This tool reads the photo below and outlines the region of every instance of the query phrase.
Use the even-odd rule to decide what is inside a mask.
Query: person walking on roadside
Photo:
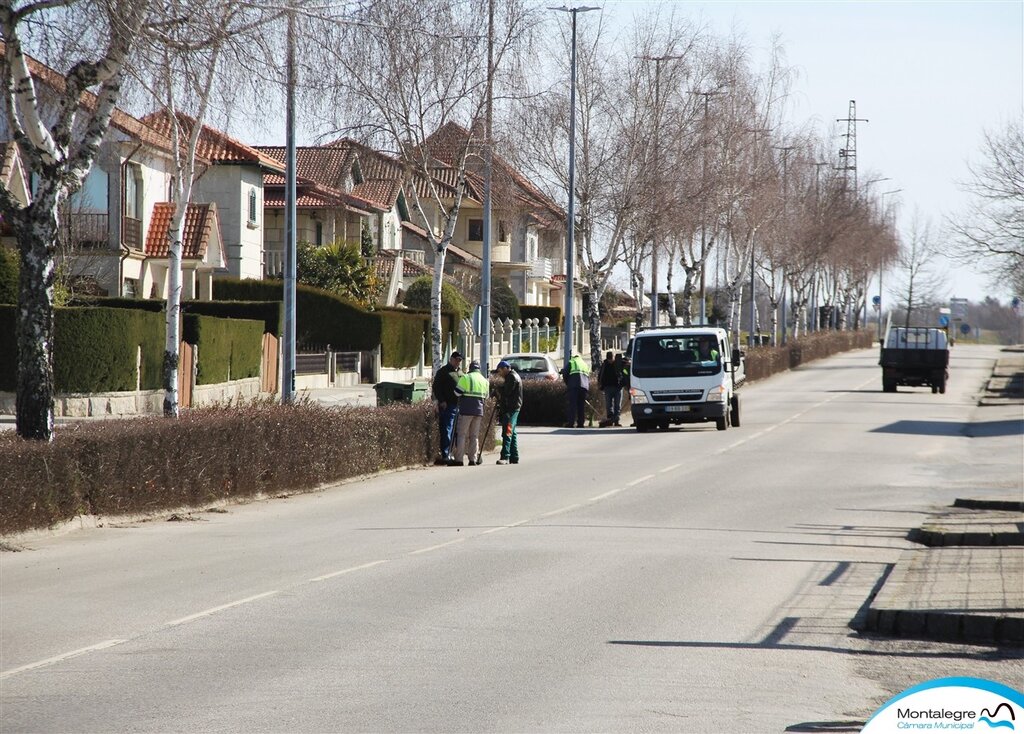
[[[599,371],[599,385],[604,394],[606,410],[606,422],[601,425],[620,425],[619,420],[621,408],[621,370],[614,358],[613,352],[608,351]]]
[[[498,407],[502,430],[502,444],[500,457],[496,463],[500,465],[519,463],[519,456],[517,436],[517,422],[523,403],[523,394],[522,381],[518,373],[513,370],[507,361],[503,360],[498,363],[496,370],[498,375],[503,378],[504,382],[498,390]]]
[[[460,378],[455,388],[455,393],[459,396],[458,403],[459,414],[455,455],[453,459],[448,462],[448,466],[465,466],[463,459],[468,452],[470,466],[478,464],[480,430],[483,420],[484,404],[489,392],[489,380],[480,373],[480,363],[474,360],[470,363],[468,372]]]
[[[458,351],[453,351],[448,363],[444,365],[435,373],[432,384],[432,394],[437,404],[440,439],[440,456],[434,463],[442,465],[447,464],[452,458],[452,445],[458,411],[458,397],[455,390],[459,380],[463,375],[461,368],[463,357]]]
[[[579,428],[584,428],[585,405],[589,389],[589,382],[590,368],[582,358],[577,353],[573,353],[569,363],[562,369],[567,389],[567,419],[566,428],[574,425]]]

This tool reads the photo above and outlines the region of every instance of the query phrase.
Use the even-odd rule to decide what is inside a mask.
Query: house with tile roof
[[[566,216],[564,211],[496,151],[493,155],[492,178],[491,258],[493,278],[505,278],[523,305],[561,305],[565,272],[564,249]],[[484,182],[483,159],[478,155],[471,155],[467,162],[468,186],[473,194],[464,200],[453,242],[459,249],[482,259],[484,234],[482,205]],[[425,141],[433,158],[450,167],[456,154],[465,144],[471,132],[451,121],[432,135]]]
[[[31,199],[28,180],[17,145],[12,141],[0,142],[0,183],[14,198],[22,207],[27,206]],[[0,246],[13,248],[17,246],[13,236],[13,231],[0,215]]]
[[[206,167],[199,172],[193,185],[192,201],[215,204],[222,237],[226,272],[232,277],[258,279],[264,278],[265,242],[264,174],[283,176],[285,167],[278,160],[247,145],[208,125],[203,125],[198,139],[197,155],[207,162]],[[173,136],[171,117],[165,109],[141,118],[146,124],[167,137]],[[178,112],[179,130],[186,139],[191,133],[196,120]]]
[[[189,203],[183,225],[182,242],[182,300],[212,300],[214,273],[226,271],[225,247],[222,238],[217,205],[213,203]],[[167,261],[169,253],[169,233],[175,208],[169,201],[155,204],[151,221],[147,231],[144,248],[145,258],[141,270],[141,283],[143,291],[164,288],[167,276]]]

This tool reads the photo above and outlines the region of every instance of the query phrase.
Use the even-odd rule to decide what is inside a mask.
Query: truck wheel
[[[731,411],[727,407],[726,411],[726,415],[720,418],[716,418],[716,429],[719,431],[723,431],[727,430],[729,424]]]
[[[896,392],[896,382],[893,380],[889,380],[883,379],[883,392],[892,393]]]
[[[945,394],[946,390],[946,384],[945,379],[943,379],[939,382],[938,389],[939,393],[941,394]]]
[[[730,418],[732,427],[740,427],[740,404],[738,395],[734,395],[731,399],[731,405]]]
[[[646,433],[650,428],[650,424],[646,421],[639,420],[635,422],[635,427],[638,432],[642,433]]]
[[[932,384],[931,389],[932,394],[934,394],[938,393],[938,387],[937,385],[933,385]]]
[[[657,430],[667,431],[669,428],[669,421],[659,421],[657,424]]]

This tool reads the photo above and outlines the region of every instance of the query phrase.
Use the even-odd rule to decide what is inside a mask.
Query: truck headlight
[[[648,399],[646,393],[640,389],[630,388],[630,399],[633,404],[644,404],[648,403]]]
[[[708,402],[724,402],[727,398],[727,392],[723,386],[717,386],[709,389],[707,399]]]

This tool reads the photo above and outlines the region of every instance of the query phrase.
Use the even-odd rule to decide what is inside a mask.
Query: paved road
[[[956,347],[947,395],[917,389],[883,394],[874,349],[835,357],[745,388],[742,428],[717,433],[712,426],[641,435],[630,429],[523,429],[521,465],[414,469],[312,494],[230,507],[191,522],[126,523],[28,542],[26,551],[0,553],[0,731],[854,731],[890,694],[923,680],[944,675],[974,675],[1020,684],[1022,663],[1005,650],[864,638],[849,627],[907,543],[905,535],[935,505],[976,490],[1019,491],[1022,472],[1020,421],[974,405],[998,352],[992,347]]]

